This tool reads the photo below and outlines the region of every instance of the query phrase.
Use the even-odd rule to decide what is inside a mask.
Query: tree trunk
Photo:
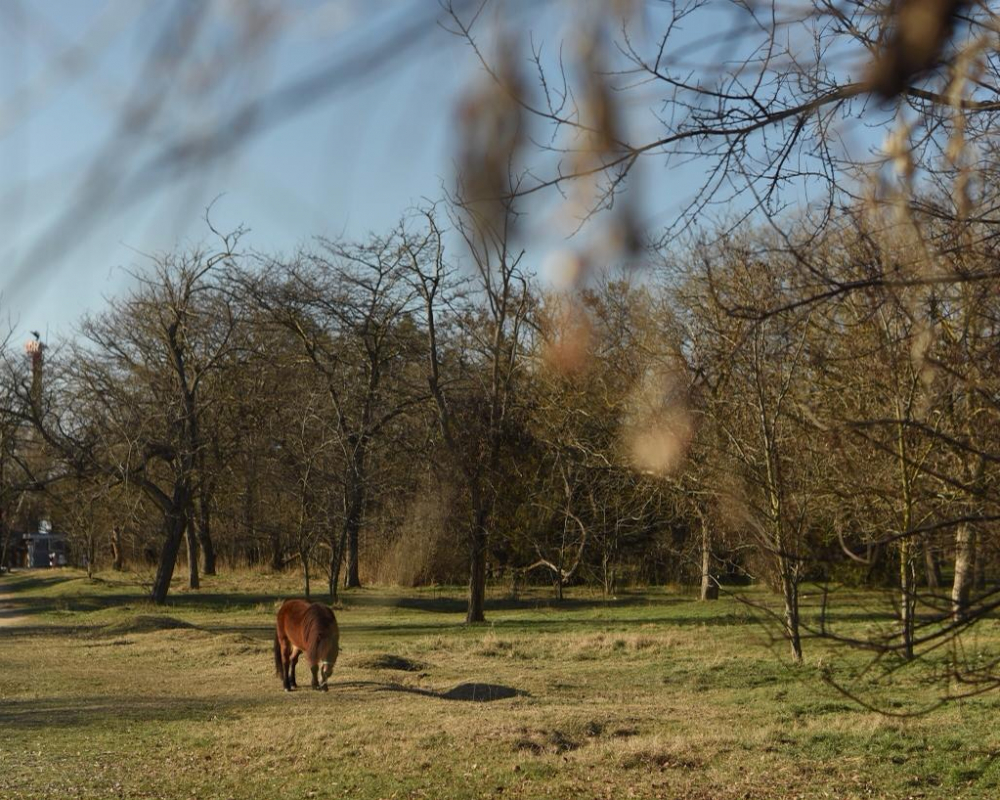
[[[787,567],[782,568],[781,583],[784,602],[784,621],[785,633],[790,645],[794,662],[802,662],[802,652],[799,619],[798,584],[794,577],[788,572]]]
[[[469,536],[470,573],[466,623],[485,622],[485,596],[486,574],[487,538],[486,520],[487,511],[484,505],[481,488],[477,479],[470,479],[470,496],[473,511]]]
[[[345,521],[346,536],[346,561],[345,588],[357,588],[361,586],[359,570],[359,534],[365,507],[366,453],[363,445],[357,445],[351,473],[349,477],[348,498]]]
[[[248,563],[255,564],[263,560],[263,554],[257,538],[256,513],[257,465],[255,453],[251,450],[247,463],[244,487],[242,512],[244,535],[246,542],[244,546]]]
[[[279,572],[283,570],[284,566],[284,551],[279,528],[274,528],[270,536],[271,546],[271,555],[270,564],[272,572]]]
[[[478,531],[473,536],[473,550],[470,560],[470,578],[466,623],[485,622],[484,608],[485,602],[486,567],[486,547],[482,531]]]
[[[485,600],[487,541],[485,511],[480,508],[475,511],[473,519],[473,527],[470,533],[470,571],[469,590],[466,623],[485,622]]]
[[[927,588],[934,590],[940,589],[943,583],[940,562],[937,555],[929,541],[925,541],[923,547],[925,562],[925,578]]]
[[[210,501],[203,492],[198,503],[198,514],[197,537],[202,555],[202,574],[209,576],[216,575],[216,555],[211,535],[211,512]]]
[[[345,588],[357,588],[361,586],[359,571],[359,531],[361,523],[361,506],[356,497],[351,502],[345,522],[346,556],[346,568],[344,584]]]
[[[982,542],[977,542],[977,547],[975,548],[973,576],[973,588],[978,591],[983,591],[986,587],[986,556]]]
[[[915,566],[913,556],[913,543],[907,538],[902,538],[899,543],[900,559],[899,587],[900,591],[900,618],[904,657],[912,660],[914,653],[913,649],[915,602],[914,586]]]
[[[331,548],[331,559],[329,575],[329,592],[331,603],[335,603],[338,599],[338,588],[340,572],[344,557],[344,553],[346,545],[346,537],[347,533],[346,528],[342,528],[339,542],[336,546]]]
[[[166,513],[164,521],[164,529],[166,536],[161,552],[151,594],[152,601],[156,604],[163,604],[166,600],[185,527],[185,515],[183,509]]]
[[[124,556],[122,544],[122,531],[121,526],[116,525],[112,527],[111,542],[111,546],[113,559],[112,564],[113,571],[122,571],[124,567]]]
[[[356,526],[352,525],[348,530],[347,543],[347,568],[345,574],[345,588],[356,588],[361,586],[359,574],[359,563],[358,542],[359,532]]]
[[[5,522],[3,513],[0,510],[0,573],[6,571],[8,567],[7,560],[8,562],[9,541],[10,537],[9,528]]]
[[[306,544],[305,526],[306,502],[306,493],[304,485],[300,494],[300,498],[297,531],[297,537],[300,560],[303,568],[304,588],[305,599],[310,599],[309,549]]]
[[[972,528],[966,523],[961,523],[956,531],[955,544],[955,563],[954,580],[952,590],[952,610],[953,618],[957,621],[963,619],[968,609],[969,598],[973,580],[975,552],[975,534]]]
[[[200,589],[199,567],[198,563],[199,559],[197,537],[193,517],[193,512],[189,510],[186,528],[186,540],[189,578],[188,579],[188,585],[190,589]]]
[[[717,600],[719,595],[719,588],[711,573],[711,541],[707,521],[702,518],[701,523],[702,532],[701,543],[702,550],[701,581],[701,592],[700,597],[701,601]]]
[[[0,509],[0,573],[3,573],[8,567],[8,554],[10,543],[10,527],[7,522],[8,517],[6,503]],[[6,486],[6,459],[2,456],[6,449],[4,441],[2,436],[0,436],[0,487]]]

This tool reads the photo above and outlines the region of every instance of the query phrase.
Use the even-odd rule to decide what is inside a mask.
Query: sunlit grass
[[[894,719],[862,709],[822,682],[817,665],[859,659],[807,640],[805,666],[791,667],[782,648],[767,648],[767,635],[732,597],[707,605],[674,590],[627,593],[611,602],[592,592],[571,592],[562,605],[539,589],[510,602],[497,589],[484,626],[464,626],[461,589],[366,589],[348,592],[338,613],[344,649],[329,693],[282,693],[270,653],[274,604],[298,590],[296,577],[240,575],[209,578],[200,594],[175,591],[166,607],[152,607],[129,576],[102,574],[95,583],[72,570],[4,577],[0,592],[14,593],[25,614],[16,627],[0,629],[0,797],[170,798],[591,797],[741,798],[752,797],[995,797],[1000,791],[998,701],[990,695],[914,718]],[[935,688],[910,669],[896,688],[865,684],[867,695],[904,704],[931,700]],[[991,623],[981,645],[995,646]]]

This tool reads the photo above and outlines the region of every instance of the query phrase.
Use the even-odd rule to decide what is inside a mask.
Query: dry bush
[[[455,496],[449,486],[429,486],[417,493],[405,514],[396,536],[387,546],[382,555],[373,557],[375,583],[413,586],[462,582],[466,571],[466,551],[460,546],[455,528]]]
[[[471,653],[475,655],[489,657],[499,657],[513,659],[528,658],[522,643],[515,639],[499,637],[492,631],[486,634],[478,644],[472,648]]]
[[[676,769],[697,769],[703,766],[703,761],[690,747],[680,746],[665,746],[659,743],[650,744],[649,737],[620,745],[619,765],[626,769],[657,770]]]
[[[601,633],[592,635],[567,639],[566,648],[573,659],[584,660],[600,657],[609,653],[636,653],[644,651],[651,651],[656,652],[674,645],[673,636],[653,636],[641,634],[622,634]]]

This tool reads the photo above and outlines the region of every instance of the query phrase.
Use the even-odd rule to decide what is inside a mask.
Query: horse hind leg
[[[294,648],[287,639],[283,644],[282,654],[283,668],[283,684],[286,692],[292,691],[294,684],[294,667],[293,656]]]
[[[298,688],[295,673],[297,664],[301,652],[297,648],[293,648],[289,669],[289,681],[291,688]]]

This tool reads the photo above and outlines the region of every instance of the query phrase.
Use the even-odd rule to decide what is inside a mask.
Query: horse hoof
[[[323,692],[327,692],[328,690],[328,686],[324,684],[320,687]]]
[[[291,693],[292,691],[291,687],[285,687],[284,690],[287,693]]]

